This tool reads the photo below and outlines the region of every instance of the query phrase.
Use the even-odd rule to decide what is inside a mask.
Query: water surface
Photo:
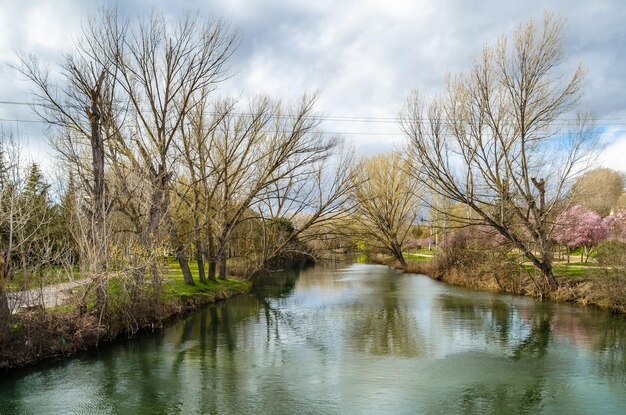
[[[52,414],[93,413],[115,414],[192,413],[265,414],[366,414],[467,413],[626,414],[626,321],[606,312],[574,306],[534,301],[527,298],[457,289],[419,275],[404,275],[383,266],[356,264],[270,274],[254,292],[194,313],[169,325],[164,331],[108,346],[74,358],[0,376],[0,414]]]

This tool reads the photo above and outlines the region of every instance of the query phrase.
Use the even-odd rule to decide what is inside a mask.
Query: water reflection
[[[366,307],[362,307],[360,302],[352,307],[359,308],[351,324],[350,334],[353,345],[362,351],[376,355],[389,355],[409,357],[414,357],[422,354],[426,351],[423,346],[425,342],[420,333],[415,316],[410,312],[410,304],[398,294],[400,290],[399,286],[401,281],[395,275],[377,280],[377,289],[372,292],[373,299]]]
[[[571,306],[537,302],[526,298],[468,291],[447,286],[423,277],[399,274],[385,267],[359,264],[272,274],[260,282],[252,293],[188,315],[160,333],[145,335],[66,361],[0,376],[0,413],[274,413],[626,413],[626,325],[624,319],[603,312]]]

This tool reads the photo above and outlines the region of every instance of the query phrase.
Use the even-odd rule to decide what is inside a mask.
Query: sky
[[[446,0],[426,1],[374,0],[270,0],[264,1],[242,0],[127,0],[116,3],[123,14],[143,15],[155,10],[174,16],[189,12],[205,17],[216,17],[229,21],[241,34],[241,44],[231,61],[233,76],[220,87],[220,94],[241,98],[265,94],[291,103],[306,92],[319,94],[317,110],[328,118],[321,128],[324,132],[341,134],[364,155],[395,149],[404,142],[401,130],[395,121],[409,93],[416,87],[426,96],[442,93],[446,74],[467,70],[486,43],[492,43],[502,34],[510,35],[517,25],[531,18],[540,20],[546,8],[567,18],[565,34],[565,60],[561,69],[568,73],[580,62],[587,71],[578,110],[592,112],[604,133],[600,139],[603,146],[598,165],[626,172],[626,7],[621,0],[485,1]],[[0,101],[29,102],[31,86],[10,66],[19,51],[36,55],[54,71],[79,34],[82,22],[106,2],[90,0],[0,0]],[[52,159],[44,124],[28,121],[37,119],[27,105],[0,104],[0,119],[21,121],[0,121],[3,129],[21,137],[30,156],[44,162]]]

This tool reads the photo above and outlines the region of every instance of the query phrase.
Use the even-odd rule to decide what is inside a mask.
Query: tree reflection
[[[424,353],[424,342],[418,330],[418,326],[415,318],[407,305],[402,302],[398,286],[398,276],[392,276],[381,280],[374,295],[380,298],[378,302],[362,304],[358,304],[357,317],[350,334],[353,344],[358,348],[374,355],[389,355],[409,357],[419,356]]]
[[[482,414],[486,413],[501,414],[534,413],[541,409],[542,405],[542,396],[545,389],[545,382],[543,378],[539,377],[534,380],[530,385],[520,389],[515,388],[507,384],[500,384],[490,387],[478,384],[463,390],[462,394],[456,408],[449,408],[450,412],[461,412],[467,414]]]
[[[531,329],[527,337],[514,349],[513,356],[514,360],[529,359],[542,359],[546,354],[549,347],[552,334],[551,324],[552,314],[538,314],[534,316]]]
[[[306,280],[292,296],[299,273],[274,273],[253,292],[192,313],[158,333],[143,334],[132,340],[101,347],[98,352],[28,372],[11,380],[0,379],[0,413],[28,413],[41,411],[41,402],[33,402],[35,389],[55,405],[49,412],[148,413],[274,413],[333,412],[333,403],[349,410],[372,390],[387,395],[373,398],[395,403],[388,413],[537,413],[553,408],[577,408],[582,399],[611,401],[612,409],[620,405],[626,380],[626,319],[595,310],[486,293],[457,290],[429,282],[411,285],[411,278],[381,269],[381,273],[362,276],[353,271],[349,279],[342,273],[304,272]],[[596,389],[579,399],[580,388],[588,385]],[[373,380],[381,367],[395,370]],[[327,303],[325,295],[345,292]],[[361,362],[373,362],[364,372]]]

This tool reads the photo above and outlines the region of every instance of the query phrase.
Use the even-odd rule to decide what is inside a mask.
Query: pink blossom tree
[[[592,249],[606,238],[609,230],[607,221],[603,220],[601,216],[591,210],[579,205],[576,205],[563,212],[558,216],[553,229],[553,239],[557,242],[567,247],[568,251],[568,263],[570,250],[581,247],[581,261],[588,259]]]

